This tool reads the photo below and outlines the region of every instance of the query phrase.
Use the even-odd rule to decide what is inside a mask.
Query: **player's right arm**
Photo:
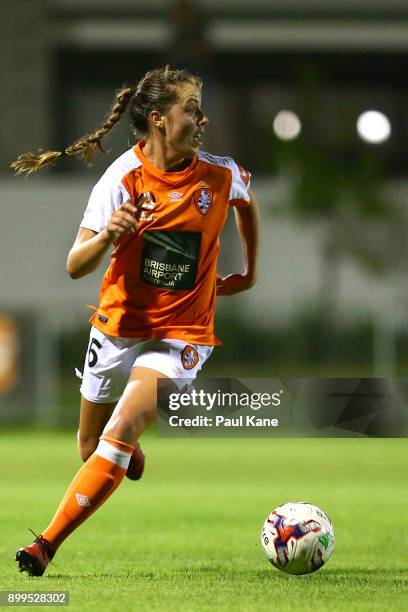
[[[130,202],[126,202],[116,209],[112,214],[106,227],[98,233],[88,228],[80,227],[75,241],[68,255],[67,262],[67,271],[70,277],[74,279],[82,277],[94,271],[100,264],[104,256],[114,241],[131,231],[133,231],[137,225],[137,208],[133,206]]]

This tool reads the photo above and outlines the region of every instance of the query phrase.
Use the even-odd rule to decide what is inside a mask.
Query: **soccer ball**
[[[327,562],[334,548],[335,538],[333,526],[327,515],[318,507],[309,503],[301,502],[290,502],[278,507],[270,513],[265,522],[262,530],[261,539],[262,545],[267,558],[275,567],[284,572],[298,575],[310,573],[319,569]]]

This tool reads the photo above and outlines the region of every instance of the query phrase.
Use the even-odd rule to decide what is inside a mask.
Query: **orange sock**
[[[62,500],[53,519],[47,528],[42,532],[42,536],[56,549],[73,531],[102,505],[115,490],[124,478],[134,447],[130,445],[102,435],[96,450],[77,473]]]

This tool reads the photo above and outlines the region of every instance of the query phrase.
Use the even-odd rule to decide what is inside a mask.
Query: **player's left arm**
[[[258,272],[259,242],[259,208],[253,190],[249,188],[248,193],[250,197],[250,204],[246,206],[234,207],[235,218],[242,246],[244,261],[245,272],[242,274],[232,274],[225,277],[217,277],[217,295],[232,295],[251,288],[256,283]]]

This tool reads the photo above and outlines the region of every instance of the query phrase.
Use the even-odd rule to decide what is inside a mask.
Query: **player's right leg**
[[[117,403],[96,403],[89,400],[82,396],[81,398],[79,426],[77,439],[78,451],[82,460],[85,462],[93,453],[98,445],[100,436],[106,424],[109,420]]]
[[[107,336],[97,329],[92,327],[84,367],[81,388],[81,399],[80,418],[78,436],[78,449],[81,457],[85,462],[94,453],[99,443],[99,439],[127,383],[131,369],[142,345],[136,339]],[[139,480],[143,474],[145,458],[138,442],[133,451],[126,475],[130,480]]]
[[[31,575],[39,576],[43,574],[48,564],[63,541],[98,509],[111,495],[123,480],[138,438],[155,417],[157,409],[157,390],[158,380],[167,377],[159,372],[145,368],[133,368],[128,384],[107,425],[96,450],[77,473],[68,488],[52,520],[34,543],[17,551],[16,559],[19,564],[20,571],[26,571]],[[119,426],[118,421],[123,421]]]
[[[162,341],[139,343],[146,345],[139,348],[140,359],[136,358],[127,385],[108,422],[100,439],[97,449],[75,476],[68,488],[51,522],[32,545],[18,550],[16,557],[21,571],[27,571],[32,575],[42,575],[49,562],[62,542],[103,504],[117,488],[124,477],[139,437],[156,416],[158,388],[162,388],[161,379],[164,379],[166,393],[174,385],[173,376],[183,373],[180,366],[184,368],[189,378],[193,378],[211,352],[212,347],[197,348],[180,341]],[[101,391],[106,392],[106,377],[102,376],[100,381]],[[108,337],[107,341],[116,344],[116,340],[111,341]]]
[[[125,476],[135,446],[115,439],[104,440],[102,437],[95,452],[79,470],[69,486],[50,524],[35,540],[33,544],[19,549],[16,554],[16,558],[20,571],[27,571],[30,575],[41,576],[44,572],[48,564],[63,541],[107,500],[120,484]]]
[[[92,402],[81,396],[80,416],[78,434],[78,452],[85,463],[95,451],[99,443],[100,437],[115,408],[116,403],[98,403]],[[137,442],[125,476],[131,480],[138,480],[143,476],[145,458],[140,446]]]

